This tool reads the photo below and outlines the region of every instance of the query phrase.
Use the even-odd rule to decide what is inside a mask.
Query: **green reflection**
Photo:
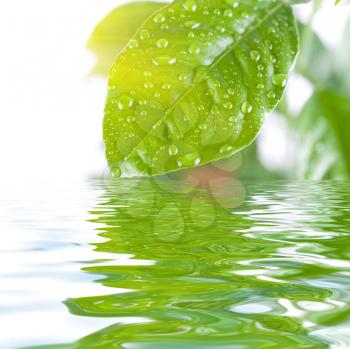
[[[70,344],[44,348],[124,348],[128,349],[223,348],[245,349],[266,348],[330,348],[330,343],[350,344],[349,335],[344,332],[350,323],[350,260],[349,230],[350,226],[350,183],[324,182],[293,183],[285,182],[263,185],[249,185],[245,187],[239,182],[227,177],[224,181],[226,190],[216,191],[214,185],[198,187],[198,183],[188,178],[186,183],[175,180],[122,180],[113,182],[95,183],[99,188],[103,186],[104,192],[98,205],[91,213],[93,222],[98,224],[99,235],[107,240],[95,244],[96,251],[114,253],[115,261],[82,268],[86,272],[96,274],[97,281],[110,289],[111,294],[69,299],[64,302],[71,313],[79,316],[116,318],[115,324]],[[123,323],[124,318],[137,318],[135,323]],[[125,254],[130,257],[125,263]]]

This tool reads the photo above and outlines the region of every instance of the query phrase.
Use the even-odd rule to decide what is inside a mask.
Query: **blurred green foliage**
[[[297,125],[297,129],[300,134],[300,147],[298,155],[298,175],[302,178],[318,179],[323,178],[347,178],[350,172],[350,139],[349,135],[350,119],[350,101],[348,96],[341,95],[332,91],[320,89],[316,91],[306,104],[299,117]]]
[[[300,26],[302,39],[300,55],[296,67],[297,73],[305,78],[312,84],[314,91],[299,115],[295,115],[291,127],[298,135],[298,142],[295,163],[297,177],[309,179],[342,179],[350,177],[350,73],[349,64],[350,44],[348,39],[350,34],[350,19],[347,24],[340,44],[334,48],[328,48],[311,28],[311,17],[310,24],[306,26]],[[286,114],[291,113],[287,110]]]

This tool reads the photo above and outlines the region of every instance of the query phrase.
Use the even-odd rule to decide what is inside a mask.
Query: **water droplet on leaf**
[[[139,46],[139,42],[135,39],[134,39],[130,41],[128,45],[128,47],[132,49],[133,48],[137,48]]]
[[[283,87],[286,85],[287,80],[285,75],[283,74],[276,74],[275,76],[274,74],[273,80],[273,84]]]
[[[200,53],[200,47],[199,49],[198,45],[194,44],[192,45],[190,45],[188,49],[188,52],[191,54],[196,55]]]
[[[246,101],[242,103],[241,108],[242,113],[247,114],[251,112],[253,108],[251,104],[247,101]]]
[[[153,19],[154,22],[157,23],[161,23],[165,22],[166,18],[165,17],[162,13],[158,13]]]
[[[188,0],[182,5],[183,7],[186,11],[190,11],[195,12],[197,8],[197,5],[195,1],[193,0]]]
[[[165,90],[170,90],[171,88],[171,84],[169,83],[163,83],[162,85],[162,89]]]
[[[199,165],[201,161],[201,157],[200,156],[197,152],[192,152],[194,153],[188,153],[178,158],[177,163],[179,167],[191,167]]]
[[[164,49],[165,48],[168,46],[168,40],[167,40],[163,38],[161,39],[159,39],[156,44],[158,48]]]
[[[227,102],[223,104],[223,107],[226,109],[232,109],[233,108],[233,104],[231,102]]]
[[[230,152],[234,149],[233,148],[231,145],[226,144],[224,145],[220,148],[220,153],[222,154]]]
[[[157,57],[152,60],[153,64],[158,65],[165,65],[169,64],[170,65],[175,63],[176,62],[176,58],[166,55],[162,55]]]
[[[200,25],[200,23],[195,21],[187,21],[184,23],[185,27],[192,29],[198,28]]]
[[[121,176],[121,169],[119,167],[115,166],[111,169],[111,173],[114,178],[120,178]]]
[[[250,56],[252,60],[256,61],[256,62],[260,60],[260,55],[258,51],[254,50],[250,52]]]
[[[117,104],[119,109],[122,110],[130,109],[133,105],[133,98],[128,95],[121,95],[119,99]]]
[[[176,145],[175,144],[171,144],[168,149],[168,152],[170,156],[174,156],[178,154],[178,149]]]
[[[148,89],[152,89],[154,86],[155,85],[151,82],[147,82],[144,84],[144,88]]]
[[[140,35],[141,40],[145,40],[150,38],[150,34],[148,30],[144,29],[141,30],[139,35]]]

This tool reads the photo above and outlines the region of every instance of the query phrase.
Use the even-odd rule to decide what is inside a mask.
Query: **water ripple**
[[[324,348],[341,349],[350,347],[350,211],[350,184],[343,182],[282,182],[259,184],[251,183],[242,188],[227,188],[230,195],[237,189],[240,199],[222,201],[210,188],[179,190],[152,180],[148,181],[123,180],[115,182],[94,182],[93,186],[103,192],[96,207],[91,208],[89,221],[94,225],[101,240],[92,244],[96,253],[109,256],[108,260],[85,262],[81,270],[109,291],[103,294],[67,298],[64,303],[72,315],[81,317],[113,319],[115,323],[69,344],[64,344],[59,348],[107,348],[142,349],[190,348],[281,349]],[[131,323],[122,321],[129,318],[139,319]],[[67,247],[63,243],[58,249]]]

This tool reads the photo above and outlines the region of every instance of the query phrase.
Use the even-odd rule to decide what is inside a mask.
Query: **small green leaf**
[[[298,174],[300,178],[313,179],[320,180],[318,179],[349,178],[350,176],[350,97],[339,95],[329,91],[319,91],[314,94],[305,106],[300,116],[298,128],[300,140],[298,155]]]
[[[298,48],[298,36],[293,13],[290,6],[283,1],[268,0],[264,1],[208,0],[204,1],[186,0],[177,0],[158,11],[144,23],[117,58],[109,73],[109,93],[105,109],[104,128],[104,138],[107,158],[112,172],[118,177],[144,176],[161,174],[203,164],[229,156],[248,145],[254,140],[264,120],[266,114],[274,108],[281,97],[289,70],[293,64]]]
[[[107,16],[98,23],[91,35],[87,43],[87,48],[95,54],[96,58],[96,64],[93,69],[93,73],[106,74],[113,63],[116,57],[122,50],[133,35],[148,17],[165,5],[164,3],[146,1],[142,2],[133,2],[121,5],[108,14]]]

